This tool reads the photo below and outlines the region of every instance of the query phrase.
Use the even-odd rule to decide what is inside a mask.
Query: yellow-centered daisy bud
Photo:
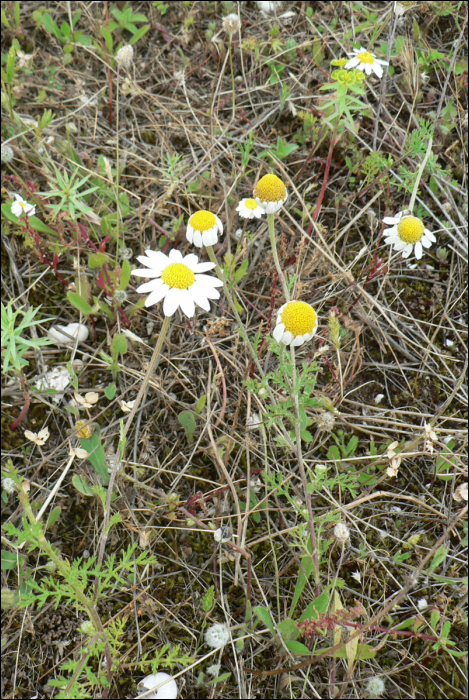
[[[317,315],[313,307],[302,301],[291,301],[283,305],[279,310],[277,316],[277,323],[272,335],[277,341],[286,345],[299,346],[308,341],[313,337],[316,332],[318,323]]]
[[[186,233],[186,237],[188,241],[198,247],[215,245],[218,241],[218,234],[223,234],[223,225],[219,217],[208,211],[204,210],[200,210],[191,216],[188,223]]]
[[[285,185],[282,180],[273,174],[267,174],[260,179],[254,189],[253,195],[257,204],[263,208],[268,215],[276,212],[281,208],[288,198],[288,194]]]

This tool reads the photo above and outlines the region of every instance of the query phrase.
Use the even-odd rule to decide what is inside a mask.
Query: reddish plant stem
[[[27,387],[26,380],[23,374],[21,374],[20,377],[24,400],[25,402],[23,407],[19,415],[15,420],[9,427],[10,431],[14,431],[23,420],[26,416],[29,410],[31,399],[30,394]]]

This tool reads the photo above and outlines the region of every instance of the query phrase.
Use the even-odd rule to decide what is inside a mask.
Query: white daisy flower
[[[382,65],[389,65],[388,62],[376,58],[375,54],[370,53],[364,48],[360,47],[360,49],[353,49],[353,53],[349,53],[352,57],[344,66],[345,69],[351,69],[355,68],[366,73],[369,76],[372,72],[379,78],[381,78],[383,74],[383,70]]]
[[[11,205],[11,213],[16,216],[20,217],[24,215],[31,216],[35,215],[35,206],[26,202],[18,193],[13,193],[13,197],[17,200]]]
[[[285,185],[282,180],[273,174],[267,174],[261,178],[254,188],[253,196],[258,205],[262,207],[267,214],[271,214],[276,212],[281,208],[288,198],[288,194]]]
[[[178,308],[189,318],[194,316],[196,304],[206,311],[210,311],[209,299],[217,299],[221,296],[216,288],[224,284],[217,278],[201,274],[215,267],[215,263],[209,262],[199,263],[196,255],[190,254],[184,257],[179,250],[173,249],[168,256],[160,252],[146,250],[146,256],[138,256],[137,260],[150,269],[137,269],[132,271],[132,275],[139,277],[157,278],[138,287],[137,292],[144,294],[150,292],[145,302],[145,307],[149,307],[164,299],[163,312],[165,316],[172,316]]]
[[[398,251],[402,251],[402,258],[408,258],[414,249],[415,258],[421,259],[423,252],[423,248],[430,248],[432,244],[436,242],[436,238],[432,232],[425,228],[423,222],[418,218],[411,215],[406,211],[401,211],[394,217],[386,217],[382,220],[385,224],[392,225],[392,228],[383,230],[383,234],[386,238],[385,243],[387,244],[394,245],[394,250]]]
[[[260,218],[265,214],[265,210],[252,198],[243,198],[239,203],[236,209],[239,215],[243,218],[249,219]]]
[[[200,210],[191,216],[188,223],[186,233],[186,237],[188,241],[198,247],[207,246],[212,246],[216,244],[218,240],[218,233],[223,234],[223,225],[219,217],[208,211],[204,210]]]
[[[317,315],[312,306],[302,301],[289,301],[278,310],[276,326],[273,332],[273,336],[277,342],[280,342],[286,345],[299,346],[308,341],[313,337],[316,332],[318,323]]]

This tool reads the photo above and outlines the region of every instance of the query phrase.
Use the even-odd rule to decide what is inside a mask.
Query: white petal
[[[163,308],[164,315],[168,317],[173,315],[176,311],[179,306],[181,295],[181,290],[175,288],[171,288],[168,292],[165,297]]]
[[[154,251],[148,248],[145,252],[149,259],[152,267],[163,268],[167,266],[169,261],[166,255],[160,251]]]
[[[402,240],[396,235],[389,235],[386,239],[384,243],[393,245],[392,244],[400,242]]]
[[[186,230],[186,240],[187,238],[188,242],[193,243],[194,232],[193,231],[192,227],[190,227],[188,226]]]
[[[296,336],[291,343],[291,346],[294,347],[298,347],[302,345],[305,342],[304,337],[305,336]]]
[[[402,256],[405,259],[409,257],[412,252],[413,247],[412,244],[407,244],[403,251]]]
[[[428,248],[430,248],[432,244],[432,243],[425,234],[424,236],[423,234],[421,241],[420,241],[423,247]]]
[[[195,303],[203,309],[208,312],[210,311],[210,303],[203,289],[194,284],[190,289],[191,295]]]
[[[430,231],[428,229],[424,229],[424,236],[428,239],[433,243],[437,242],[436,241],[436,238],[434,234]]]
[[[347,69],[355,68],[361,62],[355,57],[354,57],[344,65],[344,68]]]
[[[406,243],[400,239],[394,244],[394,250],[396,251],[400,251],[405,249],[409,244]]]
[[[378,77],[379,78],[381,78],[383,74],[383,68],[376,62],[372,64],[372,68],[374,72]]]
[[[11,213],[16,216],[18,217],[22,216],[23,212],[23,209],[21,205],[17,202],[16,202],[11,205]]]
[[[400,216],[395,216],[397,217],[384,217],[382,221],[384,222],[382,223],[393,225],[398,224],[400,220]]]
[[[160,270],[153,270],[147,269],[139,268],[132,271],[131,274],[137,277],[144,277],[149,278],[160,277],[162,273]]]
[[[291,332],[287,331],[285,331],[285,332],[283,335],[281,342],[282,342],[287,345],[288,345],[292,342],[293,338],[293,334]]]
[[[417,241],[415,244],[414,248],[414,252],[416,259],[421,259],[423,254],[423,251],[422,246],[420,241]]]
[[[154,280],[145,283],[139,286],[136,291],[141,294],[145,294],[151,292],[156,291],[166,285],[161,278]]]
[[[219,217],[215,215],[216,222],[218,226],[218,228],[220,235],[223,234],[223,224]]]
[[[188,318],[193,318],[195,311],[195,306],[194,301],[189,290],[181,290],[179,302],[180,307],[182,311]]]
[[[195,268],[191,268],[194,273],[202,273],[211,270],[215,267],[215,263],[209,262],[204,262],[202,263],[198,263],[196,267]]]
[[[181,253],[178,249],[173,248],[169,253],[169,258],[172,264],[173,263],[179,263],[183,262],[183,257]]]
[[[189,254],[184,257],[184,263],[188,268],[194,272],[197,270],[198,266],[198,259],[197,255],[193,254]]]
[[[203,274],[198,274],[198,272],[195,276],[195,281],[203,285],[207,285],[209,289],[210,287],[218,287],[223,286],[223,282],[216,277]]]
[[[194,231],[194,233],[193,244],[197,246],[198,247],[202,247],[203,243],[202,242],[202,236],[200,232],[201,231]]]
[[[218,239],[217,238],[217,233],[214,227],[202,233],[202,242],[204,246],[212,246],[216,244]]]
[[[365,72],[368,76],[371,75],[372,69],[372,65],[368,64],[364,64],[364,66],[363,68]]]
[[[169,290],[168,285],[164,284],[165,285],[161,288],[152,292],[145,301],[145,307],[149,307],[161,301],[166,294]]]
[[[272,334],[274,338],[277,342],[281,342],[281,340],[285,330],[285,326],[284,325],[280,323],[275,328],[272,333]]]

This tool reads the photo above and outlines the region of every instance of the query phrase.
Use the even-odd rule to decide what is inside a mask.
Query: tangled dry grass
[[[323,464],[332,475],[356,474],[357,496],[338,487],[313,494],[313,512],[328,544],[320,570],[320,590],[337,590],[345,609],[359,601],[364,608],[362,641],[376,649],[372,659],[351,659],[347,654],[304,660],[279,642],[278,633],[246,619],[248,605],[268,608],[277,627],[288,616],[305,555],[292,539],[301,519],[281,495],[265,487],[262,471],[277,473],[303,504],[296,455],[277,445],[270,430],[265,444],[251,423],[264,413],[264,399],[245,388],[248,376],[258,376],[225,298],[190,321],[175,314],[157,369],[128,437],[127,460],[117,477],[112,509],[122,516],[106,543],[106,556],[135,543],[158,559],[98,604],[104,627],[117,619],[127,621],[108,697],[133,697],[142,673],[136,662],[168,643],[195,657],[194,665],[179,670],[179,697],[373,697],[368,680],[377,676],[386,682],[386,698],[466,698],[467,659],[435,649],[425,635],[438,637],[449,620],[454,651],[466,651],[467,599],[467,541],[456,491],[467,479],[466,298],[467,248],[467,63],[462,42],[452,64],[452,49],[466,26],[467,2],[418,3],[394,24],[390,3],[289,2],[273,14],[261,15],[255,3],[131,3],[132,11],[146,17],[150,28],[135,45],[134,62],[118,74],[101,31],[127,3],[45,2],[41,5],[59,27],[81,10],[77,28],[102,46],[62,41],[33,15],[38,3],[19,2],[19,27],[15,26],[13,3],[3,3],[2,58],[16,39],[21,47],[13,89],[15,121],[2,100],[2,137],[14,150],[15,159],[2,169],[2,196],[14,191],[38,203],[50,187],[51,164],[71,174],[76,164],[100,180],[109,195],[87,200],[94,212],[79,219],[98,247],[107,234],[99,222],[116,213],[115,186],[120,190],[121,229],[109,218],[109,239],[99,249],[119,264],[118,250],[131,249],[133,258],[147,248],[193,252],[184,235],[188,216],[202,208],[218,213],[227,232],[215,252],[232,273],[246,265],[233,286],[248,336],[266,338],[284,295],[277,283],[265,220],[242,226],[235,207],[264,173],[275,171],[286,183],[291,199],[276,221],[280,262],[286,275],[295,275],[294,296],[314,305],[320,318],[315,344],[300,348],[299,362],[317,361],[321,367],[316,391],[332,410],[312,412],[311,442],[303,444],[303,464],[312,475]],[[100,500],[77,491],[72,476],[99,481],[93,466],[87,459],[69,464],[69,448],[77,433],[74,417],[66,408],[72,389],[58,405],[46,394],[33,393],[28,413],[14,431],[9,429],[25,403],[19,382],[2,375],[2,437],[4,454],[28,481],[38,511],[52,491],[61,516],[46,535],[69,561],[98,553],[104,511]],[[27,379],[74,361],[81,394],[94,390],[101,398],[89,414],[99,429],[110,468],[119,442],[120,402],[134,400],[161,327],[161,308],[141,309],[133,281],[114,321],[101,310],[87,317],[90,339],[73,350],[52,346],[28,355]],[[58,241],[41,232],[39,244],[2,215],[2,289],[5,303],[41,305],[41,315],[61,324],[84,320],[66,298],[71,285],[85,279],[91,296],[104,297],[97,272],[87,262],[91,249],[82,231],[65,216],[57,218]],[[5,607],[3,614],[2,697],[55,697],[49,683],[65,658],[78,658],[84,641],[79,613],[51,602],[40,608]],[[398,187],[402,166],[415,173],[422,162],[404,147],[421,118],[433,121],[440,105],[432,146],[441,170],[422,178],[416,207],[439,241],[418,264],[394,256],[381,245],[382,218],[406,208],[410,195]],[[392,76],[367,82],[366,109],[355,116],[356,133],[334,133],[324,121],[322,85],[330,82],[330,61],[345,56],[352,42],[389,42],[393,29]],[[46,575],[45,561],[35,552],[2,572],[2,588],[16,591],[26,578]],[[112,337],[129,329],[127,353],[120,356],[115,398],[106,398]],[[204,627],[216,621],[231,627],[233,643],[215,653],[202,646]],[[233,85],[228,36],[221,27],[227,10],[239,11],[243,28],[232,37]],[[386,447],[395,440],[406,447],[396,478],[389,478]],[[52,437],[41,449],[25,444],[24,429],[37,431],[47,424]],[[4,497],[4,519],[20,526],[22,512],[16,498]],[[238,549],[215,542],[207,524],[227,526]],[[297,618],[316,596],[313,579],[306,581],[293,618]],[[333,308],[340,323],[342,343],[337,351],[330,342],[328,316]],[[351,532],[346,546],[331,540],[336,514]],[[264,343],[259,358],[265,373],[275,370],[277,359]],[[206,668],[218,662],[228,677],[213,686]],[[370,153],[391,157],[381,169],[366,169]],[[55,118],[42,130],[30,123],[50,108]],[[113,34],[114,48],[133,34],[119,27]],[[441,546],[448,547],[442,565],[432,570],[433,557]],[[214,607],[205,612],[202,600],[214,586]],[[325,639],[329,648],[338,642],[337,622]],[[247,552],[252,563],[252,591],[247,602],[249,560],[238,551]],[[440,612],[437,628],[430,627],[431,610]],[[277,144],[298,146],[284,156]],[[180,420],[189,412],[194,434]],[[404,635],[385,632],[402,624]],[[21,554],[8,540],[2,548]],[[437,436],[428,442],[427,423]]]

